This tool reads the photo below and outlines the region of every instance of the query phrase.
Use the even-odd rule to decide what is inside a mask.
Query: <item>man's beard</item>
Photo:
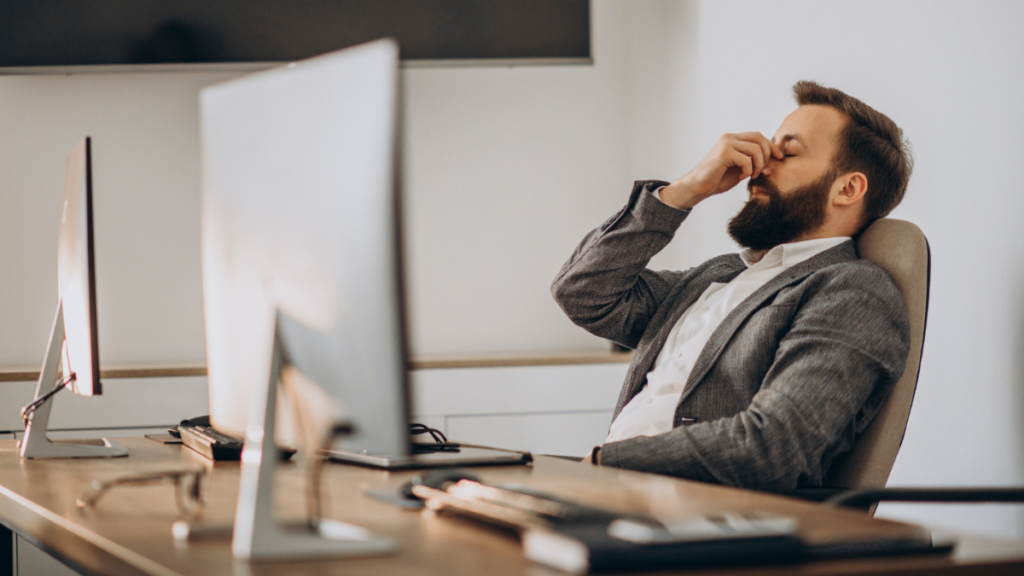
[[[785,195],[763,175],[749,181],[747,187],[751,192],[755,186],[760,188],[768,195],[766,199],[752,197],[741,210],[728,224],[728,233],[739,245],[757,251],[763,251],[792,241],[819,228],[825,221],[827,199],[836,175],[833,170],[829,170],[819,181],[796,189]]]

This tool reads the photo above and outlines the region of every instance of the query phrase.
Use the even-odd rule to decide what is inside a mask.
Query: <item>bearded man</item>
[[[585,459],[594,463],[749,488],[778,491],[822,485],[831,464],[850,449],[872,421],[903,371],[911,340],[905,303],[890,277],[879,267],[857,257],[852,238],[900,204],[913,166],[902,132],[889,118],[843,92],[803,80],[792,88],[799,107],[786,118],[771,141],[758,132],[723,135],[696,168],[674,182],[637,181],[626,207],[585,238],[554,280],[551,293],[570,319],[592,333],[636,350],[605,442]],[[731,189],[748,177],[749,201],[729,223],[728,232],[744,251],[720,256],[685,272],[647,270],[648,260],[668,244],[679,226],[702,200]]]

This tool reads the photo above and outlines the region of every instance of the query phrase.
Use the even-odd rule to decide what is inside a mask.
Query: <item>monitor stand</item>
[[[311,518],[310,522],[293,525],[280,524],[274,517],[273,505],[275,470],[279,460],[274,438],[278,384],[281,380],[281,372],[289,363],[280,329],[281,315],[278,311],[275,323],[272,357],[269,378],[265,387],[259,386],[254,390],[242,458],[240,490],[234,527],[232,548],[235,557],[252,561],[298,558],[316,558],[382,555],[392,553],[398,549],[393,541],[375,536],[366,529],[346,523],[320,518]],[[306,466],[315,466],[310,447],[300,455]],[[318,482],[320,474],[306,474],[307,482]]]
[[[30,416],[25,429],[25,436],[19,443],[20,456],[28,459],[118,457],[127,456],[128,452],[126,447],[103,438],[101,444],[92,444],[72,441],[54,442],[47,437],[49,417],[54,397],[50,397],[37,407]],[[57,378],[57,372],[65,339],[65,329],[63,317],[63,304],[59,302],[34,399],[38,399],[49,393],[53,393],[60,384]]]

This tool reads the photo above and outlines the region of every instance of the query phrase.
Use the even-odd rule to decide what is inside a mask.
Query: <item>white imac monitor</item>
[[[99,366],[92,194],[91,138],[87,137],[77,143],[67,158],[59,227],[57,263],[59,300],[34,400],[21,411],[26,426],[25,437],[20,443],[20,454],[26,458],[77,458],[126,456],[128,451],[122,446],[104,439],[95,441],[59,442],[50,441],[47,436],[49,418],[54,395],[65,388],[84,396],[100,395],[102,391]],[[63,377],[57,379],[58,366]]]
[[[380,554],[394,552],[394,543],[347,524],[312,516],[300,525],[283,525],[274,519],[275,438],[298,447],[310,478],[317,477],[311,455],[334,425],[344,424],[349,432],[341,442],[344,449],[396,455],[409,453],[408,394],[399,230],[399,194],[397,182],[398,46],[393,40],[381,40],[209,87],[200,93],[202,153],[202,256],[211,424],[219,430],[245,437],[239,497],[233,533],[234,556],[249,560]]]
[[[63,373],[75,377],[66,387],[79,394],[89,396],[102,394],[99,369],[98,334],[97,325],[92,190],[91,139],[86,137],[75,146],[67,158],[58,242],[58,291],[63,314],[65,341],[62,356]]]
[[[352,424],[353,433],[341,441],[343,449],[397,455],[410,452],[408,393],[399,234],[398,137],[399,90],[398,45],[390,40],[381,40],[209,87],[201,91],[202,183],[202,257],[211,422],[217,430],[245,437],[252,396],[268,380],[277,314],[282,318],[279,334],[292,362],[304,377],[287,409],[278,410],[277,440],[292,445],[298,436],[294,414],[295,407],[323,426],[331,420]]]
[[[530,459],[521,453],[466,447],[451,458],[445,453],[413,455],[409,432],[409,394],[403,298],[398,174],[399,94],[398,46],[393,40],[381,40],[206,88],[201,92],[203,273],[211,422],[217,430],[245,436],[239,500],[233,534],[234,555],[248,560],[306,556],[390,553],[394,543],[318,517],[303,529],[286,528],[273,520],[273,469],[276,459],[275,436],[284,443],[301,438],[300,457],[321,446],[325,430],[345,428],[346,436],[332,445],[331,458],[382,466],[524,463]],[[279,382],[282,386],[290,403],[278,399]]]

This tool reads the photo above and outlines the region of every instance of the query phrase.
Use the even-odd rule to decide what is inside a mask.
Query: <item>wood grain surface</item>
[[[399,486],[416,472],[389,472],[336,464],[326,466],[325,483],[332,518],[357,524],[398,541],[400,552],[389,557],[252,564],[234,561],[227,538],[175,544],[170,529],[178,514],[171,484],[116,488],[91,509],[79,511],[73,502],[89,481],[143,472],[195,466],[208,467],[206,523],[230,523],[233,518],[239,477],[238,463],[211,463],[182,446],[163,445],[148,439],[122,439],[131,452],[128,458],[97,460],[29,461],[18,458],[14,441],[0,441],[0,519],[20,535],[86,573],[109,574],[270,575],[383,574],[420,574],[553,575],[561,573],[525,562],[516,536],[456,518],[428,515],[399,508],[364,496],[365,489]],[[827,509],[815,504],[757,493],[543,457],[530,466],[477,468],[485,482],[516,482],[588,504],[664,517],[729,510],[760,510],[798,517],[804,538],[814,542],[925,536],[922,528],[869,517],[859,512]],[[952,555],[834,560],[775,567],[690,571],[686,574],[773,575],[905,574],[1024,574],[1024,543],[965,538]],[[299,520],[303,508],[304,483],[297,465],[284,465],[278,475],[277,508],[282,519]]]

